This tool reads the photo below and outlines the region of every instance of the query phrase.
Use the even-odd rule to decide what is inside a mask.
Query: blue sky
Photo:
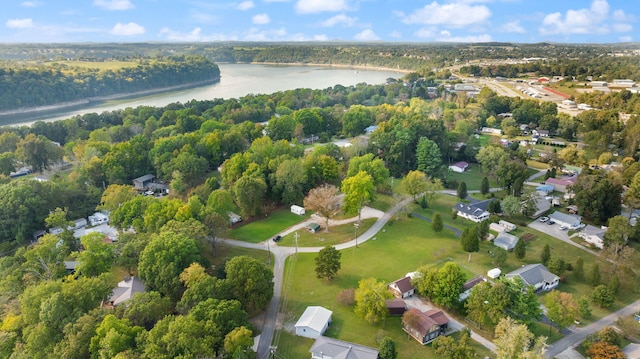
[[[569,43],[606,43],[639,41],[640,0],[363,0],[72,0],[29,0],[4,2],[0,16],[0,42],[130,42],[151,41],[172,42],[195,41],[317,41],[452,42],[474,42],[501,41],[529,43],[546,41]]]

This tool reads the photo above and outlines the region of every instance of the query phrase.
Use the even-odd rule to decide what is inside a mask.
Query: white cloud
[[[394,38],[398,39],[402,38],[402,34],[398,31],[393,31],[388,35],[392,38]]]
[[[130,0],[94,0],[94,5],[105,9],[114,11],[117,10],[127,10],[135,8],[133,4]]]
[[[440,4],[435,1],[419,9],[415,10],[413,13],[403,18],[403,22],[409,24],[443,25],[453,27],[461,27],[471,25],[484,23],[491,16],[491,12],[485,5],[478,5],[474,6],[465,4],[454,3],[446,4]]]
[[[625,32],[629,32],[633,30],[633,26],[629,24],[624,24],[620,23],[622,24],[613,24],[613,26],[612,27],[614,32],[622,33]]]
[[[203,35],[200,27],[198,27],[189,32],[181,32],[172,30],[167,27],[165,27],[160,30],[159,36],[166,40],[170,41],[183,42],[191,42],[214,41],[235,41],[239,40],[237,36],[233,35],[217,34]]]
[[[298,13],[306,13],[331,12],[335,12],[347,10],[348,6],[345,0],[298,0],[296,4],[296,9]]]
[[[192,10],[191,12],[190,10],[190,17],[196,22],[205,24],[209,24],[216,23],[219,21],[218,17],[214,16],[205,12]]]
[[[10,19],[6,21],[5,26],[9,28],[14,28],[19,29],[30,28],[34,26],[33,20],[30,18],[24,18],[22,19]]]
[[[335,16],[334,16],[322,22],[321,21],[321,26],[326,27],[332,27],[339,24],[342,24],[347,27],[351,27],[355,25],[357,23],[358,19],[359,18],[346,16],[345,14],[340,14]]]
[[[623,36],[619,38],[619,41],[622,42],[632,42],[633,40],[634,39],[630,36]]]
[[[263,2],[268,3],[278,3],[285,2],[289,2],[292,0],[263,0]]]
[[[540,32],[545,35],[554,34],[601,34],[610,32],[609,26],[606,21],[608,18],[610,8],[607,0],[593,0],[590,7],[576,10],[571,9],[567,11],[565,15],[558,12],[547,14],[543,20]],[[623,11],[614,11],[614,17],[627,19]]]
[[[32,8],[40,6],[44,4],[40,1],[24,1],[19,5],[23,7],[28,7]]]
[[[268,14],[258,14],[254,16],[253,15],[252,22],[255,24],[263,25],[265,24],[269,24],[270,22],[270,18]]]
[[[414,36],[421,38],[427,38],[425,39],[434,38],[436,35],[435,30],[430,28],[422,28],[415,32],[414,31]]]
[[[118,23],[114,26],[110,32],[112,35],[125,36],[131,36],[140,35],[145,33],[145,29],[144,27],[133,22],[131,22],[126,24]]]
[[[622,10],[615,10],[612,15],[613,15],[613,19],[618,22],[631,22],[635,20],[635,17],[632,15],[628,15]]]
[[[379,41],[380,37],[375,34],[373,30],[369,29],[365,29],[359,33],[354,36],[354,39],[361,41]]]
[[[451,34],[447,32],[446,36],[441,36],[436,39],[436,41],[445,42],[458,42],[471,43],[488,42],[492,41],[492,37],[487,34],[478,35],[456,36],[450,36]]]
[[[265,30],[260,31],[255,28],[250,29],[248,34],[245,35],[244,40],[249,41],[277,41],[290,40],[287,36],[287,32],[285,28]]]
[[[517,21],[513,21],[505,23],[501,28],[502,31],[512,33],[517,33],[522,34],[526,33],[525,29],[520,25],[519,21],[515,20]]]
[[[253,1],[249,0],[248,1],[244,1],[240,3],[236,6],[236,9],[243,11],[248,10],[254,7],[255,5]]]

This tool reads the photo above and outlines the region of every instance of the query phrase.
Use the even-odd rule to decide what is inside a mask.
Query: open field
[[[489,183],[491,188],[498,187],[497,183],[495,179],[484,174],[480,165],[474,163],[469,165],[468,169],[463,173],[457,173],[452,171],[448,171],[447,175],[447,181],[451,181],[454,180],[460,182],[465,181],[468,190],[480,190],[481,184],[483,177],[489,177]]]
[[[123,68],[130,68],[138,66],[139,63],[136,61],[55,61],[46,63],[44,64],[49,65],[62,64],[71,67],[76,67],[89,68],[101,70],[117,70]]]
[[[310,217],[310,212],[302,216],[291,213],[289,209],[285,208],[272,213],[266,218],[249,223],[244,224],[230,231],[229,238],[241,240],[253,243],[258,243],[268,239],[270,239],[278,233]]]
[[[320,232],[312,233],[305,229],[298,230],[298,247],[319,247],[344,243],[354,239],[356,227],[351,223],[341,225],[331,226],[329,233],[325,233],[323,228]],[[377,219],[373,218],[363,219],[357,230],[358,236],[370,228]],[[281,246],[295,246],[295,233],[291,233],[283,237],[279,243]],[[324,226],[324,223],[318,223],[320,224]]]

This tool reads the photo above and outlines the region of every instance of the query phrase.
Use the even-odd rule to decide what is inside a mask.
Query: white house
[[[457,173],[462,173],[467,169],[469,165],[467,162],[461,161],[462,162],[457,162],[453,164],[448,166],[449,170],[453,171]]]
[[[588,225],[578,234],[580,238],[600,249],[602,249],[604,244],[604,235],[608,229],[605,227],[600,227],[600,228],[590,225]]]
[[[312,359],[377,359],[379,354],[377,349],[356,344],[327,337],[319,336],[309,350]]]
[[[525,265],[520,268],[505,275],[506,278],[512,278],[519,277],[527,285],[533,286],[537,292],[540,290],[548,291],[558,286],[560,278],[556,275],[552,273],[542,264],[528,264],[530,265]]]
[[[89,221],[92,226],[98,226],[96,225],[107,223],[109,220],[109,216],[101,212],[95,212],[94,214],[88,217]]]
[[[332,311],[320,306],[308,306],[295,325],[296,335],[314,339],[316,339],[323,335],[326,330],[331,323]]]
[[[388,289],[397,297],[403,299],[412,296],[415,292],[415,287],[412,285],[410,277],[406,276],[406,277],[400,279],[393,282],[388,285]]]
[[[581,216],[573,214],[567,214],[557,211],[550,214],[549,218],[558,224],[562,226],[563,225],[567,227],[573,229],[578,229],[581,225]]]
[[[502,135],[502,130],[497,128],[485,127],[483,127],[481,131],[481,132],[485,133],[489,133],[497,135]]]
[[[481,222],[489,218],[490,214],[487,209],[491,200],[487,200],[469,204],[461,202],[457,203],[453,210],[457,210],[457,215],[463,218],[473,221],[477,223]]]

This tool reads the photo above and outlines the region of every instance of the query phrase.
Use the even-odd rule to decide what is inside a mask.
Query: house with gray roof
[[[488,209],[489,203],[493,200],[486,200],[473,203],[468,203],[460,202],[455,205],[454,210],[456,210],[458,216],[478,223],[483,221],[489,218],[490,214],[487,209]]]
[[[145,292],[145,285],[139,278],[131,276],[133,277],[126,277],[113,289],[112,294],[108,300],[108,305],[113,307],[131,299],[136,293]]]
[[[296,335],[314,339],[321,337],[327,329],[331,322],[332,315],[332,311],[320,306],[308,306],[295,325]]]
[[[549,218],[558,224],[562,226],[563,225],[567,227],[573,229],[578,229],[581,225],[581,216],[573,214],[567,214],[557,211],[550,214]]]
[[[494,238],[493,243],[494,245],[507,251],[510,251],[514,249],[519,240],[517,236],[504,232],[499,232],[495,239]]]
[[[588,225],[577,235],[583,239],[587,242],[600,249],[602,249],[604,244],[604,236],[608,228],[599,227],[601,228],[590,225]]]
[[[328,337],[320,336],[315,341],[310,350],[312,359],[378,359],[378,350],[373,348],[352,343]]]
[[[560,277],[552,273],[542,264],[530,264],[524,266],[505,275],[506,278],[513,278],[517,277],[523,280],[524,283],[534,287],[536,291],[545,290],[543,291],[548,291],[557,287],[559,283]]]

